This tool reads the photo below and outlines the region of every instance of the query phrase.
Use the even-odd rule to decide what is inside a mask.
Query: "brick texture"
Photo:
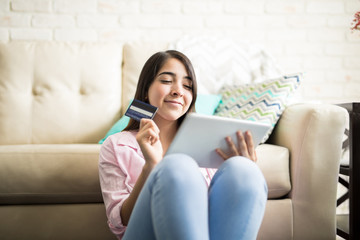
[[[0,42],[24,40],[39,41],[112,41],[123,42],[136,40],[157,41],[173,41],[185,35],[217,35],[229,37],[235,40],[252,42],[263,45],[278,62],[284,73],[305,72],[305,77],[301,89],[301,93],[305,101],[339,102],[350,101],[360,101],[360,31],[350,32],[350,25],[356,11],[360,11],[360,0],[258,0],[254,1],[238,0],[215,1],[210,0],[96,0],[0,0]]]

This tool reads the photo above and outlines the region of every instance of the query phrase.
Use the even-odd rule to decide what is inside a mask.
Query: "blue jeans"
[[[243,157],[233,157],[225,161],[220,167],[213,178],[208,189],[196,162],[188,156],[183,154],[173,154],[166,157],[157,165],[148,178],[138,198],[132,213],[125,235],[123,239],[133,240],[142,239],[140,240],[165,239],[177,240],[197,239],[202,240],[213,239],[240,240],[238,239],[255,240],[263,218],[267,197],[267,187],[264,177],[256,164],[250,160]]]

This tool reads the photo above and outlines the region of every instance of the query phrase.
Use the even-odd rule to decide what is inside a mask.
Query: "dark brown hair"
[[[149,103],[147,98],[149,89],[151,85],[155,79],[158,73],[163,66],[169,59],[174,58],[180,61],[184,65],[187,72],[188,76],[192,81],[192,92],[193,98],[188,111],[182,116],[178,120],[178,127],[185,117],[187,113],[195,111],[195,103],[197,95],[197,85],[195,73],[191,62],[184,54],[178,51],[174,50],[168,50],[163,52],[158,52],[151,56],[146,62],[141,71],[134,98],[135,99],[148,103]],[[139,130],[139,122],[131,119],[124,131]]]

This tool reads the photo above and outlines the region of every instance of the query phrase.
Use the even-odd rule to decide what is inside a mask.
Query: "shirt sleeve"
[[[119,135],[108,137],[101,147],[99,158],[99,176],[102,194],[106,210],[106,214],[108,219],[108,224],[111,230],[120,240],[126,229],[122,222],[120,215],[120,211],[123,204],[130,194],[141,171],[144,161],[141,154],[139,154],[136,144],[131,144],[132,141],[121,140],[124,136]]]

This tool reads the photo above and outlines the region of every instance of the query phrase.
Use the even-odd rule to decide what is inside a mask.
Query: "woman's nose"
[[[183,96],[183,90],[180,84],[175,84],[172,86],[171,93],[173,96]]]

